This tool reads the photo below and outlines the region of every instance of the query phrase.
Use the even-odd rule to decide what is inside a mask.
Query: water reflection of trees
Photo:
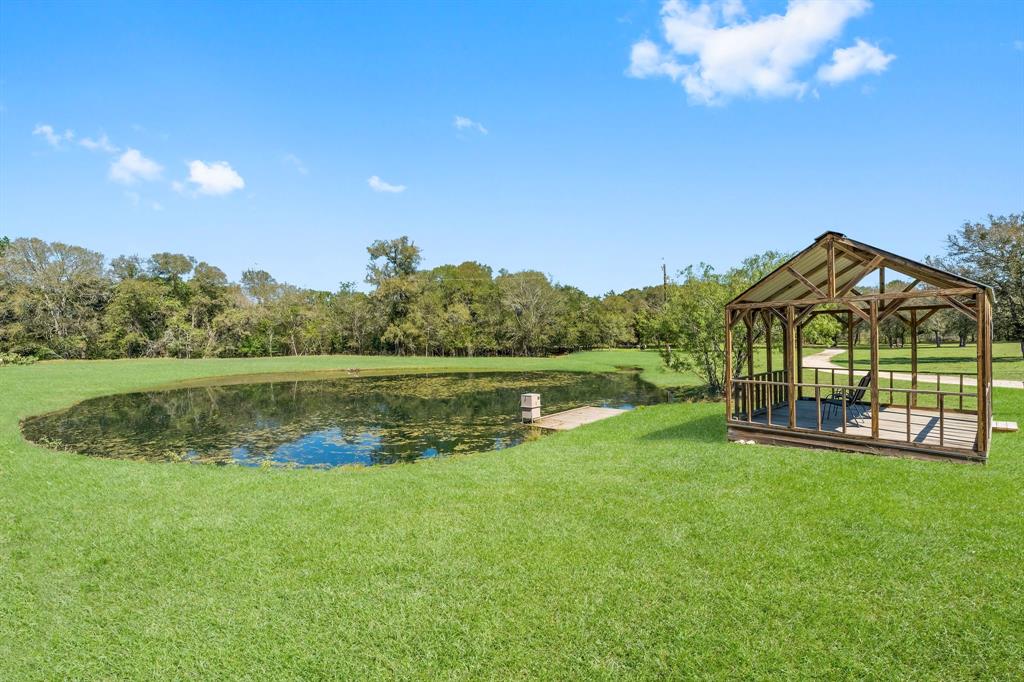
[[[65,411],[27,420],[23,427],[27,438],[90,455],[157,460],[185,458],[208,462],[230,463],[243,453],[249,461],[284,457],[274,450],[289,443],[289,458],[298,452],[299,463],[362,461],[381,463],[415,459],[430,451],[446,454],[494,449],[496,443],[513,444],[520,441],[524,432],[517,422],[519,394],[529,391],[541,392],[547,413],[584,404],[649,404],[666,400],[666,394],[630,374],[502,373],[403,375],[212,386],[103,397],[81,403]]]

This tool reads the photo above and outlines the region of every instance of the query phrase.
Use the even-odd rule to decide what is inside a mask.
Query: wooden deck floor
[[[627,410],[601,407],[585,406],[544,416],[532,423],[532,425],[540,428],[560,431],[570,429],[624,413]]]
[[[975,446],[977,431],[976,415],[946,412],[943,420],[941,446],[939,416],[938,411],[916,408],[911,410],[910,442],[937,447],[971,449]],[[905,407],[890,406],[881,408],[879,416],[880,440],[908,443],[906,411]],[[871,438],[871,417],[867,410],[849,409],[845,433]],[[797,402],[797,426],[802,429],[817,430],[817,410],[815,401],[803,400]],[[822,421],[821,432],[842,434],[842,415],[834,413]],[[788,404],[780,403],[772,407],[772,424],[778,426],[788,426]],[[752,422],[763,425],[768,424],[767,413],[754,415]]]

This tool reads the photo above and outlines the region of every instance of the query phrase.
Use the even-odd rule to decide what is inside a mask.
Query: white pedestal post
[[[536,393],[526,393],[521,395],[521,414],[523,423],[531,423],[541,417],[541,407],[540,394]]]

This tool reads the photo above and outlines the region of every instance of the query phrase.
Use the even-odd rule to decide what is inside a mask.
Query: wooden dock
[[[529,424],[539,428],[560,431],[569,430],[584,425],[622,414],[628,410],[602,407],[585,406],[543,416]]]

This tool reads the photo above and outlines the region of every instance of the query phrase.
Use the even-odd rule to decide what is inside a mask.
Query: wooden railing
[[[947,445],[947,412],[964,412],[965,398],[974,400],[976,411],[979,395],[975,384],[973,393],[964,391],[965,377],[976,376],[969,373],[936,375],[935,388],[909,388],[894,386],[896,374],[910,374],[896,370],[882,370],[879,385],[879,407],[903,407],[905,415],[905,442],[912,443],[917,435],[912,428],[912,415],[921,402],[920,396],[934,397],[935,406],[928,405],[925,410],[938,412],[938,443],[941,448]],[[770,373],[762,373],[747,377],[737,377],[732,379],[732,420],[785,428],[789,427],[788,404],[789,386],[787,372],[781,370]],[[841,417],[840,432],[847,435],[851,412],[861,412],[857,418],[871,418],[870,406],[871,386],[866,387],[863,398],[855,403],[849,400],[849,392],[857,390],[857,383],[835,383],[835,372],[848,376],[848,370],[825,368],[805,368],[805,375],[813,370],[815,381],[795,383],[797,400],[814,400],[816,419],[812,426],[804,420],[798,422],[797,429],[828,433],[835,433],[834,427],[823,428],[823,402],[837,392]],[[829,375],[833,380],[829,383],[818,381],[821,375]],[[942,385],[957,386],[959,390],[944,390]],[[883,402],[882,395],[888,395],[888,402]],[[953,376],[954,382],[942,380]],[[956,408],[949,404],[955,400]],[[896,396],[902,396],[902,400],[896,400]]]
[[[965,382],[966,378],[973,379],[975,388],[977,383],[977,373],[971,372],[943,373],[927,373],[917,372],[917,384],[921,393],[930,394],[940,392],[951,394],[961,393],[958,399],[958,409],[964,410],[963,398],[973,395],[964,391],[965,387],[971,388],[970,382]],[[800,387],[821,383],[821,376],[827,376],[831,385],[842,385],[837,383],[836,374],[847,378],[848,386],[856,385],[858,378],[868,374],[867,370],[854,369],[852,381],[850,375],[850,370],[841,368],[803,368],[804,378],[813,372],[813,383],[798,383],[798,399],[809,397]],[[893,404],[894,392],[901,390],[894,386],[897,381],[912,382],[912,372],[903,370],[883,370],[879,369],[879,394],[886,394],[889,399],[889,404]],[[956,391],[945,391],[942,385],[958,387]],[[923,386],[935,384],[935,390],[924,389]],[[904,377],[896,380],[896,375]]]
[[[777,370],[772,372],[763,372],[750,377],[733,379],[733,418],[752,421],[753,417],[763,413],[768,414],[768,423],[772,424],[771,417],[772,408],[780,403],[788,402],[788,378],[786,370]]]

